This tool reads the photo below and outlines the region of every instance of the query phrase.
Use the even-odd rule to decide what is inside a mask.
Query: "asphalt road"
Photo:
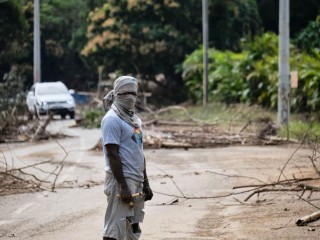
[[[192,149],[186,150],[170,149],[146,150],[147,167],[151,186],[154,192],[154,199],[146,203],[145,218],[142,228],[143,233],[141,239],[145,240],[158,239],[281,239],[318,239],[320,228],[310,232],[305,228],[295,227],[294,221],[277,231],[271,229],[283,226],[296,217],[314,210],[310,205],[297,202],[294,195],[277,195],[277,201],[269,201],[269,194],[266,202],[258,206],[254,203],[241,204],[234,199],[236,196],[241,202],[249,194],[245,193],[232,196],[227,195],[238,192],[232,189],[235,185],[256,184],[260,181],[269,182],[277,178],[279,170],[295,150],[296,146],[245,147],[235,146],[236,147],[205,149]],[[102,239],[103,218],[106,205],[106,198],[103,193],[104,163],[102,152],[89,150],[100,140],[100,129],[85,129],[70,127],[75,123],[71,120],[57,121],[51,123],[48,129],[53,132],[60,132],[70,136],[59,140],[36,143],[0,145],[0,149],[10,161],[14,161],[16,166],[50,160],[57,163],[65,158],[64,167],[57,181],[57,188],[55,192],[46,191],[11,195],[0,197],[0,239],[4,239],[89,240]],[[304,148],[296,156],[297,161],[288,170],[288,175],[299,168],[299,174],[309,174],[309,166],[303,162],[298,160],[309,153]],[[45,166],[48,171],[52,166]],[[284,212],[285,207],[290,210]],[[245,177],[235,177],[240,175]]]

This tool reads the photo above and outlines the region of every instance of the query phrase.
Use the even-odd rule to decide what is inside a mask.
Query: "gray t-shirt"
[[[108,172],[112,173],[109,162],[109,160],[105,146],[107,144],[115,144],[119,145],[119,153],[122,163],[123,172],[125,177],[131,178],[135,180],[143,182],[144,178],[143,172],[144,170],[144,165],[143,144],[142,137],[143,139],[142,129],[136,128],[133,127],[124,121],[115,113],[113,109],[110,109],[103,118],[101,122],[102,138],[102,142],[106,165],[105,170]]]

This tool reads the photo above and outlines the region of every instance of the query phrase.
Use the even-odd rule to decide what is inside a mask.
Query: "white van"
[[[45,115],[49,113],[58,114],[63,120],[68,114],[71,119],[74,119],[75,113],[75,102],[67,87],[62,82],[58,81],[59,82],[45,82],[35,83],[32,87],[30,91],[28,92],[26,100],[28,109],[31,116],[35,116],[39,117],[41,115]]]

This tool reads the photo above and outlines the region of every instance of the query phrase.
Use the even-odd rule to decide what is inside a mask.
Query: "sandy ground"
[[[151,186],[154,192],[154,199],[146,203],[145,220],[142,226],[142,240],[160,239],[281,239],[319,239],[320,222],[314,222],[300,228],[294,224],[297,219],[318,210],[303,200],[299,200],[296,192],[285,192],[267,193],[253,196],[249,201],[243,202],[250,192],[240,193],[253,188],[231,189],[236,186],[276,181],[282,167],[298,147],[294,145],[264,147],[258,146],[246,147],[240,146],[206,149],[169,149],[146,150],[147,167]],[[93,240],[102,239],[103,218],[106,205],[102,182],[104,178],[102,153],[89,150],[98,140],[100,136],[99,130],[86,130],[79,128],[68,128],[73,123],[67,120],[53,122],[50,127],[50,131],[62,131],[72,137],[58,141],[69,153],[57,185],[71,188],[57,188],[55,192],[42,192],[18,194],[0,197],[0,239],[49,240],[67,239],[74,240]],[[15,165],[38,162],[48,158],[58,162],[65,154],[55,141],[34,144],[22,144],[0,145],[0,149],[8,159],[14,159]],[[284,173],[287,178],[313,176],[313,169],[306,157],[312,155],[309,149],[300,149],[291,160]],[[315,205],[320,205],[320,193],[314,193],[308,201]],[[319,181],[308,184],[319,185]],[[178,202],[171,204],[177,198]]]

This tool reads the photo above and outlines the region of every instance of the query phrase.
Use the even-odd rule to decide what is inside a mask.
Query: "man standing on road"
[[[128,76],[122,76],[115,80],[114,85],[114,89],[107,94],[104,98],[104,105],[107,112],[101,122],[102,138],[102,142],[106,166],[106,176],[104,192],[107,196],[108,204],[105,215],[103,238],[105,240],[130,240],[139,239],[141,232],[139,225],[143,220],[144,214],[143,210],[145,201],[152,199],[153,194],[148,181],[146,170],[146,165],[143,150],[143,137],[140,118],[135,114],[135,106],[138,86],[135,78]]]

